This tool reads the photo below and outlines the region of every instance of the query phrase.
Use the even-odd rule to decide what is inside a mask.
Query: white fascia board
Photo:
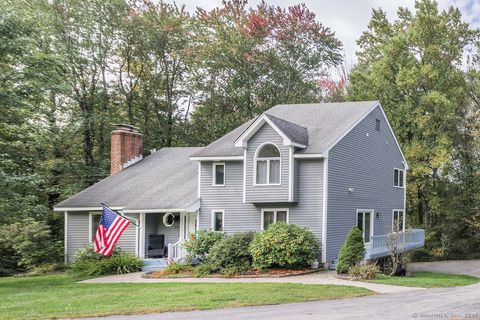
[[[190,160],[195,161],[219,161],[238,160],[244,160],[244,156],[243,155],[241,156],[218,156],[208,157],[210,156],[204,157],[190,157]]]
[[[78,207],[66,208],[60,207],[62,208],[55,208],[52,210],[57,211],[100,211],[104,208],[102,207]],[[116,210],[121,210],[125,207],[110,207],[111,209]]]
[[[322,154],[294,154],[293,157],[299,159],[303,159],[318,158],[322,158],[326,157]]]

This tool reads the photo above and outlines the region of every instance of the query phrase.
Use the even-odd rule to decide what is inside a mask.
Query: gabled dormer
[[[305,148],[308,143],[308,136],[307,129],[303,127],[293,123],[268,114],[263,114],[254,121],[235,141],[235,146],[244,149],[244,202],[257,203],[271,203],[294,202],[294,160],[293,156],[296,150]]]

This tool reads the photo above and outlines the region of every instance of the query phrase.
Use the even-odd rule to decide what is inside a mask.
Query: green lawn
[[[217,308],[272,304],[354,297],[372,294],[372,292],[363,288],[342,286],[262,283],[225,283],[221,284],[205,283],[162,283],[140,284],[79,284],[68,274],[20,278],[0,278],[0,319],[48,319],[70,317],[79,317],[121,314],[130,314]]]
[[[438,287],[445,287],[462,286],[476,283],[480,282],[480,278],[464,275],[458,275],[441,273],[427,272],[415,272],[412,276],[406,277],[392,277],[383,275],[379,275],[377,279],[369,281],[370,282],[393,285],[417,287],[431,288]]]

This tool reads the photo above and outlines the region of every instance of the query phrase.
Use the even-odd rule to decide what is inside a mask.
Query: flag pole
[[[109,209],[113,212],[120,216],[129,221],[133,224],[138,228],[139,228],[141,227],[137,224],[131,219],[118,212],[114,210],[110,207],[108,206],[104,203],[99,203],[103,206]]]

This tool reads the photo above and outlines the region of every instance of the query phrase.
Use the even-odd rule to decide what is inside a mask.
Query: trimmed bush
[[[141,271],[144,261],[131,253],[123,251],[117,248],[115,248],[110,256],[106,257],[93,251],[93,247],[91,243],[79,250],[74,254],[71,266],[71,270],[75,275],[83,277],[88,277],[113,274],[122,274]]]
[[[256,234],[250,246],[250,250],[253,260],[253,267],[262,270],[273,267],[282,267],[297,268],[309,266],[313,261],[318,251],[318,244],[312,232],[306,228],[282,222],[278,222],[269,226],[266,231]]]
[[[221,273],[228,273],[229,275],[240,274],[250,269],[252,265],[252,258],[249,247],[254,237],[254,232],[244,232],[238,233],[226,237],[217,242],[210,250],[207,260],[216,269],[220,270]]]
[[[364,241],[360,229],[357,227],[353,227],[349,232],[345,241],[340,251],[338,263],[336,269],[337,273],[349,273],[350,268],[360,263],[364,259],[365,255],[365,250]]]
[[[218,241],[222,240],[226,236],[221,232],[206,230],[200,230],[195,234],[191,234],[188,240],[184,243],[183,247],[187,252],[189,260],[198,257],[202,259],[207,255],[209,251]]]
[[[365,264],[359,264],[351,267],[349,271],[349,276],[353,278],[355,280],[371,280],[376,278],[376,276],[379,272],[379,267],[374,263],[367,263]]]

